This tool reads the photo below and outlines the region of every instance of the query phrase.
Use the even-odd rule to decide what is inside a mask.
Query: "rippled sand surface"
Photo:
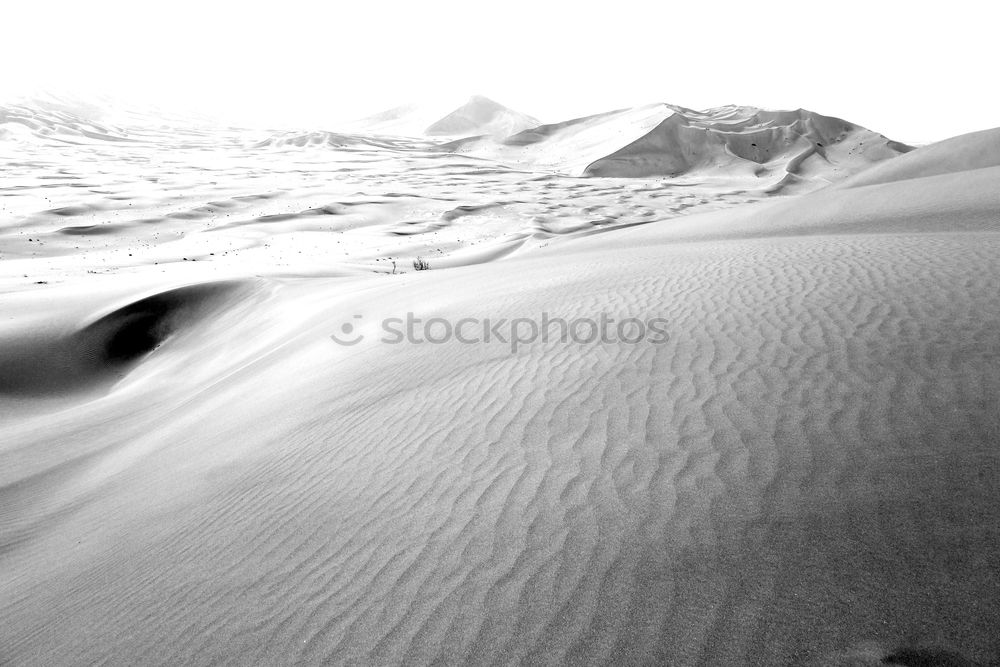
[[[146,137],[5,141],[0,238],[0,661],[15,664],[570,664],[771,665],[986,664],[1000,656],[1000,573],[995,562],[1000,533],[1000,157],[996,131],[907,153],[839,186],[792,199],[662,179],[576,178],[438,150],[431,143],[324,133],[151,132]],[[662,343],[532,341],[515,349],[501,343],[387,344],[379,340],[379,322],[411,312],[425,318],[664,318],[669,339]],[[341,346],[330,339],[347,322],[360,342]]]

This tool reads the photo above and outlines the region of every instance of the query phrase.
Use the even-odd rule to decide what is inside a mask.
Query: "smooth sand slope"
[[[123,263],[111,274],[58,283],[55,258],[31,255],[4,261],[0,417],[0,659],[16,664],[573,664],[768,665],[987,664],[1000,656],[1000,577],[995,560],[1000,534],[1000,193],[1000,168],[967,155],[999,133],[914,150],[902,171],[866,184],[595,234],[576,234],[488,263],[392,275],[357,272],[326,278],[277,266],[252,272],[175,261],[148,271]],[[516,349],[502,343],[387,344],[380,342],[379,320],[408,313],[426,318],[663,317],[667,343],[533,342]],[[18,281],[30,261],[50,267],[53,283],[39,288]],[[566,194],[560,180],[519,195],[541,201]],[[351,347],[333,343],[346,322],[364,339]],[[944,173],[919,157],[933,150],[958,167]],[[623,180],[606,197],[631,196]],[[461,178],[447,169],[428,178]]]

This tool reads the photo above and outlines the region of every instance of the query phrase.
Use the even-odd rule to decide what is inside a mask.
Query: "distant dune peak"
[[[497,139],[512,135],[540,124],[538,120],[526,114],[513,110],[494,100],[482,95],[473,95],[458,107],[441,104],[404,104],[343,125],[340,130],[356,133],[418,137],[444,137],[454,139],[476,136],[486,136]]]
[[[460,136],[487,135],[500,137],[508,136],[540,124],[538,120],[530,116],[513,110],[495,101],[480,95],[474,95],[463,105],[430,125],[424,132],[429,136]]]

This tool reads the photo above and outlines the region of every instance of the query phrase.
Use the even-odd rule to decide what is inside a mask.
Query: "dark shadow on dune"
[[[113,363],[126,364],[136,360],[152,351],[170,335],[171,329],[165,317],[159,312],[143,312],[128,318],[108,339],[104,344],[103,356],[106,361]]]
[[[12,340],[0,341],[0,394],[24,396],[60,395],[73,392],[106,389],[126,375],[133,367],[177,332],[194,324],[239,289],[242,283],[233,281],[188,286],[149,296],[119,308],[70,333],[20,337]]]
[[[80,226],[66,227],[57,230],[59,234],[74,236],[82,236],[105,235],[113,234],[121,231],[121,226],[115,225],[102,224],[98,225]]]

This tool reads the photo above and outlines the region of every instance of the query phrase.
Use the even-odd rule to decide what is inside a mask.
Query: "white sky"
[[[990,1],[744,2],[558,2],[510,0],[492,3],[431,1],[259,2],[74,0],[70,2],[5,2],[0,10],[0,99],[41,90],[84,97],[101,94],[223,116],[238,122],[335,128],[336,120],[357,117],[418,99],[460,101],[476,92],[548,122],[633,105],[663,101],[696,108],[734,103],[776,108],[805,108],[850,120],[900,140],[921,143],[999,125],[1000,8]]]

